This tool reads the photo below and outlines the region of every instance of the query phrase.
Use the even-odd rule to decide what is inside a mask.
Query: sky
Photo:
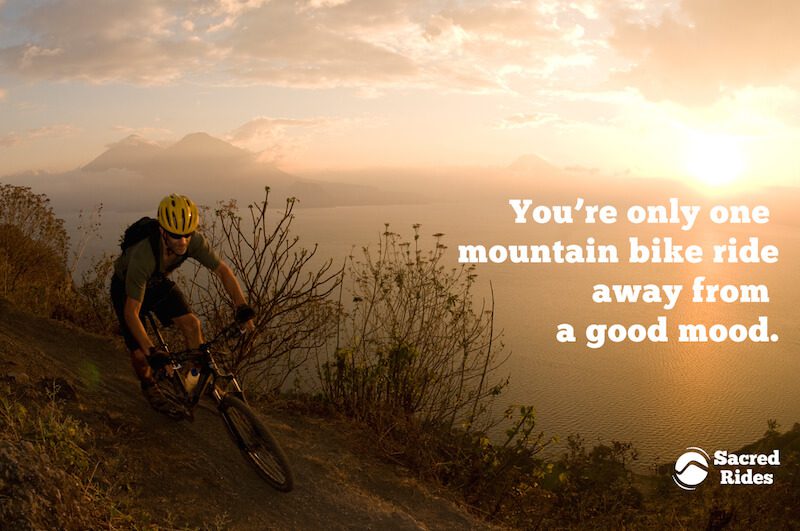
[[[289,172],[374,167],[506,166],[523,155],[535,154],[557,166],[614,175],[684,179],[709,186],[800,185],[797,149],[800,131],[800,3],[793,0],[744,1],[696,0],[457,1],[385,0],[0,0],[0,176],[31,170],[64,171],[86,164],[109,146],[133,134],[158,143],[170,143],[199,130],[252,151]]]

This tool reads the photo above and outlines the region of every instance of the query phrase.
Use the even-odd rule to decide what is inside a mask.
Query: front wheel
[[[240,449],[248,460],[256,469],[261,477],[274,488],[283,492],[290,492],[293,487],[293,476],[285,456],[282,450],[263,422],[250,407],[237,397],[228,394],[224,396],[220,404],[220,411],[230,432]]]

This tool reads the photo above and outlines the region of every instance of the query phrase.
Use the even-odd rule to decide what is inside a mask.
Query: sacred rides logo
[[[724,450],[714,451],[713,466],[719,470],[719,485],[773,485],[775,473],[769,472],[764,472],[765,467],[780,467],[780,451],[776,449],[769,454],[761,453],[730,453]],[[685,490],[694,490],[708,478],[710,469],[709,464],[711,459],[705,451],[698,447],[689,447],[676,461],[672,478],[679,487]],[[753,467],[759,467],[758,471]]]
[[[674,482],[681,488],[685,490],[694,490],[705,480],[708,475],[710,458],[706,452],[700,448],[694,447],[690,447],[676,460],[673,478]]]

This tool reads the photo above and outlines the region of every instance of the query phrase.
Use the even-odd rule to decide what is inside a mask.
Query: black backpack
[[[156,261],[156,274],[160,269],[161,255],[159,241],[159,223],[157,219],[151,218],[146,216],[141,218],[132,224],[125,230],[120,242],[120,248],[124,252],[132,246],[146,238],[149,238],[152,251]],[[184,254],[180,259],[169,268],[168,272],[173,270],[180,266],[188,257]]]
[[[120,241],[120,247],[123,252],[135,244],[146,238],[150,237],[152,242],[158,243],[157,239],[159,224],[157,219],[144,216],[132,224],[126,229]],[[159,257],[156,251],[159,248],[156,246],[153,247],[155,257]]]

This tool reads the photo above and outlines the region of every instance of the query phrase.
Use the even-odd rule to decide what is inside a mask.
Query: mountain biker
[[[182,292],[168,276],[188,258],[194,259],[217,275],[235,305],[237,318],[247,330],[253,330],[253,311],[247,303],[238,281],[229,266],[220,259],[203,236],[196,231],[200,221],[197,207],[187,196],[172,194],[163,198],[158,207],[157,228],[154,220],[142,219],[153,224],[152,234],[125,248],[115,262],[110,290],[112,302],[120,325],[121,333],[130,352],[133,368],[140,381],[144,397],[155,410],[177,418],[183,415],[182,407],[167,399],[155,383],[150,361],[165,357],[167,353],[157,350],[144,328],[143,318],[151,310],[165,326],[175,323],[184,337],[187,348],[196,349],[204,341],[200,321],[190,309]]]

